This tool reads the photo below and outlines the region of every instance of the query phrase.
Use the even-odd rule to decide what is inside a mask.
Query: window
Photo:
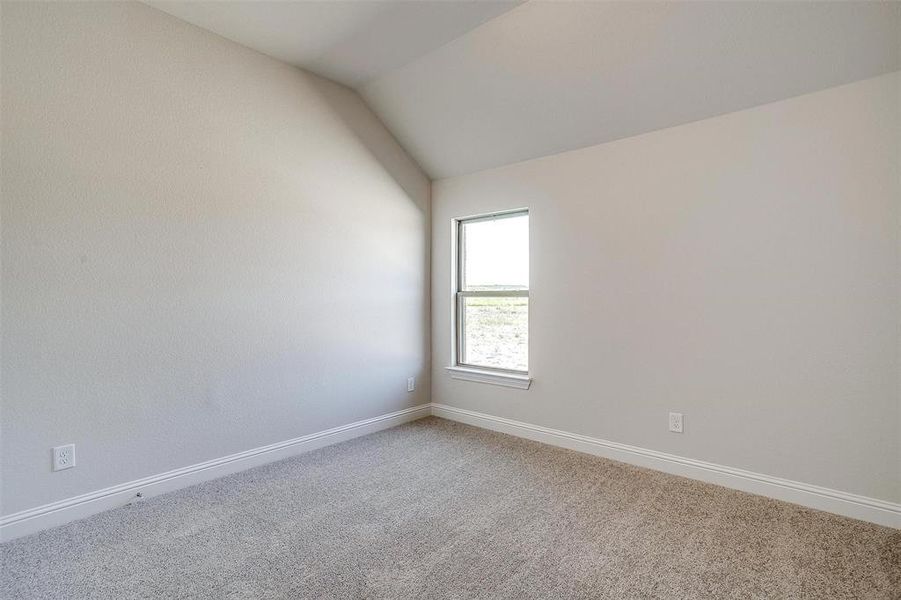
[[[521,377],[528,373],[529,258],[529,217],[527,209],[458,220],[456,226],[455,348],[457,367],[495,371]]]

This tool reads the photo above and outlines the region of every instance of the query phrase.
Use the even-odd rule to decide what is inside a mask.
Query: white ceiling
[[[242,0],[234,1],[212,0],[144,0],[150,5],[184,20],[276,58],[352,87],[358,87],[391,70],[401,66],[456,38],[484,22],[520,4],[523,0],[434,1],[386,0]]]
[[[901,2],[548,2],[381,1],[345,2],[202,2],[150,1],[153,6],[265,53],[355,87],[419,163],[434,178],[447,177],[609,141],[709,117],[901,69]]]

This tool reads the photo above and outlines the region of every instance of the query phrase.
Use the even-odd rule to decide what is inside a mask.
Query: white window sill
[[[523,375],[471,368],[467,367],[451,366],[446,368],[452,378],[456,379],[489,384],[520,389],[529,389],[532,379],[527,375]]]

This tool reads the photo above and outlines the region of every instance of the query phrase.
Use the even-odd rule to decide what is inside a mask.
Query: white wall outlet
[[[683,433],[683,414],[679,413],[671,412],[669,415],[669,431],[677,433]]]
[[[415,377],[409,377],[407,380],[407,392],[411,392],[415,390]]]
[[[75,466],[75,448],[74,444],[64,445],[65,446],[54,447],[52,450],[53,461],[52,459],[52,471],[58,471],[68,469]]]

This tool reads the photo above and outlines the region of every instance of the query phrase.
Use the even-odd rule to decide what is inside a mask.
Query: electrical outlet
[[[53,461],[52,462],[52,471],[58,471],[68,469],[75,466],[75,448],[74,444],[64,445],[65,446],[54,447],[52,450]]]
[[[683,433],[683,414],[679,413],[671,412],[669,415],[669,431],[677,433]]]
[[[415,390],[415,377],[409,377],[407,380],[407,392],[411,392]]]

